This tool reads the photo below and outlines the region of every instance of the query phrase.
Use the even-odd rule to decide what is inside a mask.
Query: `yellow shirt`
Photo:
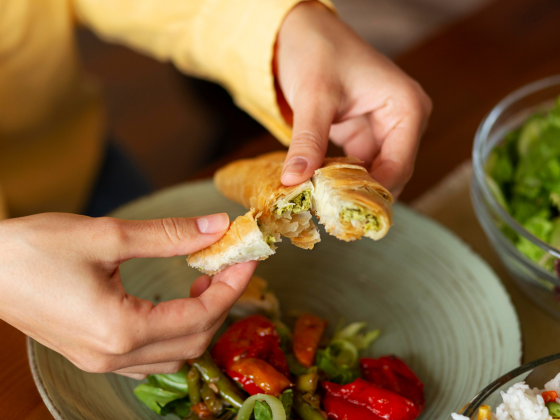
[[[217,82],[226,87],[235,98],[237,104],[258,120],[286,145],[290,141],[291,129],[282,118],[277,104],[271,63],[277,33],[285,16],[300,0],[0,0],[0,218],[20,216],[49,211],[78,212],[82,210],[93,185],[102,158],[105,123],[104,110],[99,87],[81,68],[74,38],[74,29],[77,24],[86,25],[107,41],[123,44],[163,61],[171,61],[183,72]],[[329,0],[320,0],[331,8]]]

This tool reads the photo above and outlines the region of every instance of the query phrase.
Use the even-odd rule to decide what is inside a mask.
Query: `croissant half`
[[[248,213],[235,219],[231,224],[229,229],[226,233],[219,241],[204,249],[189,255],[187,262],[191,266],[206,274],[213,275],[218,273],[228,267],[235,264],[255,260],[263,260],[275,253],[275,248],[274,244],[280,237],[276,238],[272,235],[265,235],[259,227],[257,221],[260,215],[255,209],[251,209]]]
[[[382,186],[370,176],[366,169],[359,165],[360,161],[354,158],[326,158],[322,167],[315,171],[312,179],[314,187],[313,210],[329,234],[333,235],[342,240],[351,241],[359,239],[363,236],[376,240],[380,239],[385,236],[392,225],[392,208],[393,198],[389,191]]]
[[[214,177],[214,184],[220,192],[230,199],[248,208],[254,208],[261,213],[259,224],[265,234],[273,234],[278,233],[291,239],[293,244],[304,249],[312,249],[315,244],[320,241],[319,233],[312,219],[311,210],[314,187],[312,182],[308,181],[296,186],[286,187],[280,181],[283,164],[286,152],[274,152],[251,159],[247,159],[236,161],[219,170]]]

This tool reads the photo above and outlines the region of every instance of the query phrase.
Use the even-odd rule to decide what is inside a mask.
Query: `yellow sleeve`
[[[229,90],[238,104],[260,122],[284,144],[289,144],[292,129],[284,122],[277,104],[272,67],[273,51],[278,31],[287,13],[302,0],[74,0],[77,18],[107,40],[124,44],[164,61],[170,60],[183,72],[220,83]],[[319,0],[330,8],[334,8],[329,0]]]

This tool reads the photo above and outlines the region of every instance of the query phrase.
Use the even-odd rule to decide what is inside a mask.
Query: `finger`
[[[170,374],[178,372],[184,365],[184,361],[171,361],[173,362],[161,363],[157,363],[144,365],[132,366],[114,371],[113,373],[115,373],[127,376],[132,375],[138,376],[139,375],[166,374]]]
[[[190,297],[192,298],[196,298],[200,296],[203,292],[209,288],[211,284],[211,280],[210,276],[206,275],[203,275],[196,279],[194,283],[192,285],[190,289]]]
[[[323,163],[328,144],[330,128],[336,113],[336,106],[329,94],[324,94],[309,92],[298,97],[298,101],[292,106],[294,113],[294,121],[292,137],[282,174],[281,181],[285,186],[297,185],[311,178],[315,170],[319,168]]]
[[[124,261],[133,258],[166,257],[189,254],[210,246],[222,237],[229,227],[229,218],[227,214],[223,213],[193,218],[173,218],[139,221],[120,220],[118,224],[122,240],[118,242],[120,259]]]
[[[120,339],[126,341],[125,345],[115,347],[120,349],[119,354],[127,353],[151,343],[198,333],[210,330],[215,324],[230,308],[244,292],[258,263],[252,261],[232,266],[213,277],[210,286],[199,296],[195,298],[178,299],[160,303],[154,306],[149,302],[127,295],[125,299],[121,299],[120,315],[124,318],[119,323]],[[150,362],[136,363],[145,364]]]
[[[414,164],[419,144],[422,125],[422,120],[419,115],[413,114],[409,114],[394,125],[382,140],[382,144],[381,151],[372,164],[371,171],[372,177],[392,192],[399,192],[410,179],[414,169]],[[373,124],[377,124],[374,120]]]
[[[330,136],[334,143],[343,147],[346,155],[355,157],[365,162],[369,168],[380,149],[380,145],[374,137],[369,120],[365,115],[363,115],[333,125],[330,132]]]
[[[225,320],[229,311],[226,311],[219,319],[210,330],[201,333],[188,335],[168,340],[161,341],[150,344],[140,348],[126,355],[118,357],[114,364],[119,368],[119,372],[134,368],[136,366],[154,365],[165,364],[173,362],[179,362],[198,357],[206,350],[212,339]]]

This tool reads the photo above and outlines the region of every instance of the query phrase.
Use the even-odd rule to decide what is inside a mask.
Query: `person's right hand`
[[[191,297],[154,304],[127,294],[121,282],[119,265],[130,258],[167,257],[188,254],[209,246],[221,238],[230,226],[226,213],[189,219],[181,218],[141,221],[128,221],[111,218],[96,219],[74,215],[53,213],[0,221],[0,318],[46,346],[60,353],[81,369],[91,372],[115,372],[138,379],[153,373],[170,373],[179,370],[186,359],[195,358],[203,353],[233,304],[242,295],[256,267],[255,261],[236,265],[211,278],[207,276],[200,276],[191,287]]]

